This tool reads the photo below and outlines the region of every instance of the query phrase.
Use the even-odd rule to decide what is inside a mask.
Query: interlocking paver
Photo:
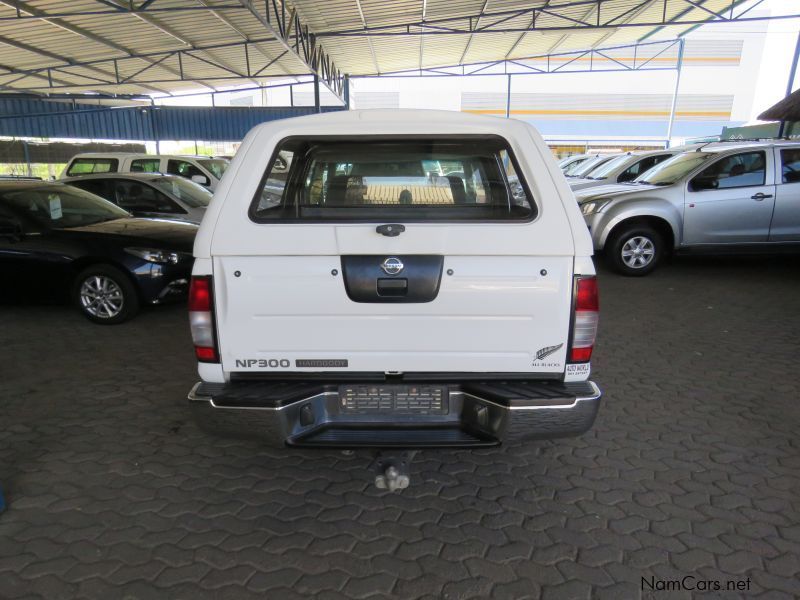
[[[0,306],[0,473],[9,507],[0,517],[0,597],[107,599],[113,597],[211,599],[282,598],[627,598],[642,597],[641,576],[752,578],[754,598],[800,597],[800,502],[800,468],[795,437],[800,427],[800,384],[794,376],[800,313],[796,259],[708,260],[677,260],[644,279],[623,279],[601,270],[602,323],[593,369],[606,394],[595,428],[581,437],[480,450],[420,452],[412,465],[412,487],[394,495],[373,489],[367,470],[369,452],[293,451],[269,449],[253,441],[223,440],[202,433],[189,418],[184,395],[196,379],[184,306],[161,307],[119,327],[96,327],[63,306]]]

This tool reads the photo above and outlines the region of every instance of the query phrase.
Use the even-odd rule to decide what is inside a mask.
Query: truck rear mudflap
[[[490,446],[512,441],[540,439],[579,435],[592,427],[602,394],[593,382],[536,381],[510,378],[460,381],[426,379],[418,382],[362,381],[347,382],[275,380],[196,384],[188,396],[195,418],[204,429],[222,435],[253,437],[274,446],[357,448],[417,448]]]

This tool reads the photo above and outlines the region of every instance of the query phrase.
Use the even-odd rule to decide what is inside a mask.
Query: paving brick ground
[[[252,443],[216,439],[200,432],[188,418],[185,394],[196,379],[183,307],[150,310],[129,324],[112,328],[94,326],[66,307],[0,307],[0,476],[10,508],[0,516],[0,598],[281,598],[663,598],[691,597],[688,592],[643,592],[641,578],[750,581],[750,591],[706,597],[800,597],[800,380],[797,376],[800,324],[800,267],[795,259],[763,260],[679,260],[641,281],[601,273],[602,331],[596,354],[595,377],[607,394],[594,430],[579,438],[483,450],[423,452],[413,465],[413,487],[395,495],[374,490],[365,467],[369,457],[325,451],[277,452]]]

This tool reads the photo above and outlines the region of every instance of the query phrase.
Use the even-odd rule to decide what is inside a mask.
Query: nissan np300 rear
[[[599,312],[590,237],[573,197],[546,145],[532,127],[519,121],[435,111],[372,111],[330,113],[263,124],[249,133],[216,192],[197,236],[190,305],[192,331],[201,380],[190,393],[190,404],[202,425],[218,433],[255,436],[272,445],[381,448],[466,447],[493,445],[508,441],[581,434],[593,424],[602,394],[588,376]]]

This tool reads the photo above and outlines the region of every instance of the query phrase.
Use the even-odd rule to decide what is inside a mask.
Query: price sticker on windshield
[[[56,194],[49,194],[48,197],[50,218],[53,220],[61,219],[63,215],[62,211],[62,207],[60,197]]]

